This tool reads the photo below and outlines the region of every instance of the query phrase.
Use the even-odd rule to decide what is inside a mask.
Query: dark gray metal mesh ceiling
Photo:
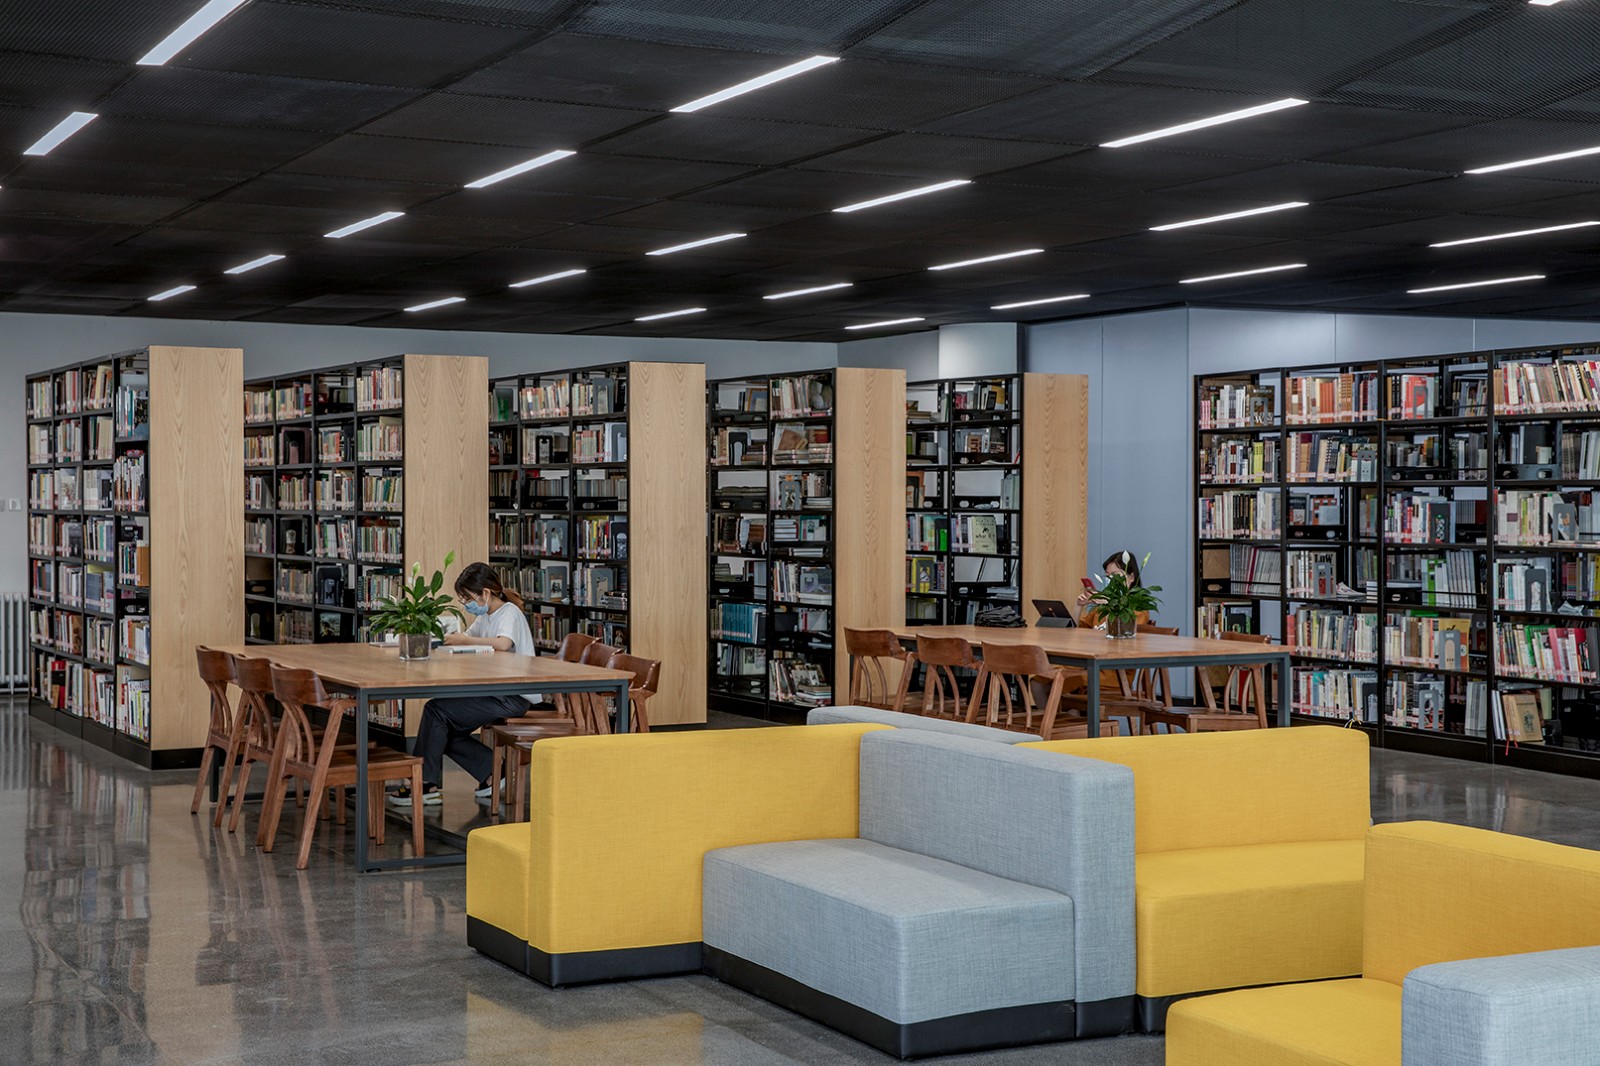
[[[1191,302],[1275,307],[1594,317],[1600,227],[1442,250],[1437,241],[1600,218],[1600,155],[1487,175],[1463,175],[1476,166],[1600,145],[1600,9],[1590,0],[1533,8],[1522,0],[551,0],[251,0],[164,68],[137,67],[134,61],[199,7],[201,0],[6,0],[0,7],[0,310],[551,332],[639,333],[765,339],[846,339],[848,325],[911,315],[939,323],[1111,312]],[[1132,147],[1096,148],[1104,141],[1290,96],[1311,105]],[[843,61],[690,115],[670,108],[818,52]],[[959,189],[844,216],[833,207],[953,177],[973,182]],[[1311,207],[1163,233],[1151,225],[1291,200]],[[101,117],[44,158],[20,153],[73,109]],[[480,191],[464,184],[557,147],[579,155]],[[1405,290],[1517,274],[1546,274],[1538,284],[1417,295]],[[1034,246],[1043,254],[961,270],[930,273],[929,265]],[[1194,287],[1180,279],[1292,262],[1307,268]],[[386,209],[406,216],[342,241],[321,234]],[[648,257],[649,250],[735,230],[748,237],[670,256]],[[991,306],[1076,292],[1094,296],[1072,304],[995,313]],[[854,287],[774,303],[764,294],[843,281]],[[239,277],[221,271],[270,251],[288,260]],[[510,282],[579,267],[584,276],[516,291]],[[639,315],[705,305],[704,315],[637,324]],[[468,302],[419,315],[402,308],[453,294]],[[146,297],[183,282],[198,290],[156,305]]]

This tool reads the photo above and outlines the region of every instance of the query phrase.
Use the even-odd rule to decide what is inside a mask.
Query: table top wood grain
[[[552,657],[538,657],[499,652],[471,654],[449,653],[437,648],[426,660],[400,660],[397,648],[360,643],[245,645],[220,647],[215,649],[244,657],[263,658],[284,667],[311,669],[327,683],[355,689],[454,687],[476,683],[494,685],[526,683],[533,692],[541,684],[567,682],[590,682],[598,686],[631,680],[628,672],[566,662]]]
[[[1038,645],[1049,655],[1113,663],[1153,659],[1209,658],[1249,662],[1258,662],[1283,656],[1286,650],[1282,645],[1260,644],[1180,636],[1141,634],[1125,639],[1109,639],[1103,631],[1090,628],[1042,628],[1038,627],[996,628],[967,625],[896,627],[892,630],[898,639],[914,644],[917,635],[963,639],[975,646],[985,643],[1000,645]]]

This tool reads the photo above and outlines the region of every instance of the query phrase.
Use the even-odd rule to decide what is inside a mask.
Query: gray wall
[[[1190,376],[1233,370],[1600,340],[1600,322],[1452,318],[1193,308],[1049,323],[1026,328],[1024,366],[1029,371],[1087,374],[1091,380],[1088,558],[1092,569],[1112,551],[1126,549],[1151,556],[1145,579],[1164,588],[1160,622],[1193,632],[1192,541],[1193,408]]]

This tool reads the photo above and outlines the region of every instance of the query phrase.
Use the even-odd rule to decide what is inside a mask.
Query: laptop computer
[[[1069,628],[1076,627],[1077,623],[1066,604],[1059,600],[1034,599],[1030,602],[1040,615],[1038,626],[1044,628]]]

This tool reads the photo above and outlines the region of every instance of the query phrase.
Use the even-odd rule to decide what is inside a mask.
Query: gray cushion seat
[[[709,851],[704,860],[703,929],[706,968],[714,975],[903,1058],[1122,1032],[1133,1024],[1132,776],[1123,766],[929,731],[905,729],[870,732],[861,739],[860,838],[755,844]]]

